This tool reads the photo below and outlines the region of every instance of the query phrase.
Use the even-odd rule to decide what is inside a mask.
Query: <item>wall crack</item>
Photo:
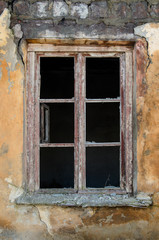
[[[147,53],[147,58],[148,62],[146,68],[146,73],[148,69],[150,65],[151,63],[152,65],[152,60],[150,56],[149,49],[149,44],[146,38],[147,37],[142,36],[142,39],[141,36],[139,34],[135,33],[135,35],[140,37],[141,39],[145,41],[147,46],[146,45]]]
[[[49,227],[46,222],[42,219],[40,212],[37,206],[35,205],[32,206],[37,210],[37,212],[39,217],[39,221],[40,220],[42,224],[44,224],[49,235],[52,239],[53,240],[54,240],[54,237],[52,233],[50,232]]]

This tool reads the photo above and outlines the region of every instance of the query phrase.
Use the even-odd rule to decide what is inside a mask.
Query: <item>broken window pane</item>
[[[47,104],[50,110],[50,120],[49,118],[50,126],[50,136],[49,134],[50,143],[73,143],[74,141],[74,104],[72,103],[53,103]]]
[[[86,140],[92,142],[119,142],[120,140],[120,114],[119,103],[87,103],[86,106]]]
[[[74,97],[74,58],[72,57],[41,57],[40,62],[41,85],[40,90],[40,98],[43,99],[65,99]]]
[[[86,97],[89,98],[116,98],[120,96],[120,73],[119,58],[86,58]]]
[[[74,149],[72,148],[51,148],[45,147],[47,148],[41,148],[40,151],[40,188],[73,188],[74,186]]]
[[[120,151],[120,147],[88,147],[86,150],[86,187],[94,188],[98,188],[115,187],[119,187],[120,181],[120,173],[119,175],[120,167],[120,161],[119,163],[120,155],[119,157]]]

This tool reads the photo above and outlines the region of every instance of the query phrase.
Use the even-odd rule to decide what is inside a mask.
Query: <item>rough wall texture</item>
[[[159,70],[158,66],[159,56],[159,45],[157,40],[159,32],[159,23],[147,24],[140,26],[135,29],[135,33],[140,36],[145,38],[148,43],[148,60],[147,71],[144,71],[145,75],[142,79],[144,87],[141,92],[142,85],[139,84],[137,92],[138,96],[137,101],[137,112],[139,116],[138,121],[138,158],[139,162],[138,167],[140,173],[138,176],[138,189],[151,192],[153,188],[153,191],[158,191],[159,182],[158,173],[159,168],[158,161],[158,156],[159,152],[158,150],[159,128],[158,109],[159,105],[159,101],[158,92],[159,88],[158,83]]]
[[[159,70],[158,66],[159,58],[159,24],[155,23],[159,20],[159,5],[158,0],[136,1],[137,0],[120,1],[116,0],[110,1],[73,0],[45,1],[21,1],[16,0],[14,1],[0,1],[0,46],[0,111],[1,115],[0,120],[0,202],[1,209],[0,214],[0,239],[27,240],[41,240],[46,239],[65,240],[76,239],[81,240],[88,239],[92,240],[127,239],[135,240],[138,239],[159,239],[159,232],[158,228],[159,220],[159,196],[158,192],[159,186],[159,179],[158,175],[159,169],[159,96],[159,80],[158,82]],[[153,206],[143,209],[126,207],[124,208],[110,208],[104,207],[94,208],[82,208],[51,206],[25,206],[15,205],[14,199],[23,193],[23,135],[25,115],[23,108],[25,100],[25,68],[25,56],[26,46],[23,38],[30,39],[59,38],[69,38],[110,39],[127,39],[129,40],[136,39],[136,57],[138,66],[143,65],[136,72],[136,92],[137,124],[137,152],[134,153],[137,159],[137,188],[140,193],[140,191],[153,194]],[[3,8],[8,8],[11,13],[11,26],[10,23],[10,15],[8,10]]]

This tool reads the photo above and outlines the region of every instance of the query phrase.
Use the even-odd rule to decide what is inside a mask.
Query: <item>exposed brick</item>
[[[146,18],[148,17],[148,13],[147,4],[146,2],[138,2],[134,3],[131,5],[132,9],[132,17],[135,19],[139,19]]]
[[[106,17],[108,11],[108,7],[106,1],[99,1],[97,2],[93,2],[90,7],[90,17],[96,17],[94,18],[99,17]]]
[[[80,3],[82,4],[72,4],[71,7],[71,16],[76,17],[83,19],[87,18],[88,14],[88,6],[86,4]]]
[[[128,3],[122,2],[118,3],[115,3],[113,7],[113,17],[118,18],[122,18],[120,19],[126,18],[131,16],[131,10],[129,6],[126,4]]]
[[[150,15],[153,17],[159,17],[159,3],[151,6],[151,10]]]
[[[53,8],[53,16],[56,17],[62,17],[67,16],[69,11],[68,6],[63,0],[58,0],[60,1],[54,1]]]
[[[19,15],[29,15],[30,13],[29,9],[29,5],[27,1],[20,0],[16,0],[13,4],[13,13]]]
[[[0,15],[2,13],[5,8],[7,8],[7,3],[3,1],[0,1]]]

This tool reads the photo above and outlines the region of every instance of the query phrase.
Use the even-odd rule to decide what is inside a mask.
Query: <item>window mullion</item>
[[[126,97],[125,95],[126,101],[126,122],[125,147],[126,157],[125,155],[126,163],[126,190],[128,193],[132,192],[132,162],[133,158],[132,153],[132,137],[129,136],[132,136],[132,83],[129,79],[133,79],[132,62],[132,53],[131,51],[127,51],[126,54]]]
[[[74,59],[75,78],[74,83],[74,186],[75,190],[78,190],[78,186],[79,172],[79,103],[79,82],[78,77],[79,79],[78,72],[79,74],[78,67],[79,69],[78,63],[78,59],[77,54]]]
[[[25,164],[27,165],[26,177],[28,185],[28,187],[30,191],[34,191],[35,187],[35,177],[34,172],[35,174],[35,169],[34,167],[37,160],[36,158],[35,160],[35,147],[34,149],[35,144],[34,131],[35,124],[34,120],[35,108],[35,93],[34,89],[35,69],[35,58],[36,56],[34,52],[30,52],[27,56],[27,60],[28,64],[26,77],[27,77],[26,95],[27,99],[27,110],[26,115],[27,113],[27,133],[26,140],[27,150],[25,154],[26,154],[26,160]]]
[[[85,57],[80,53],[79,52],[77,59],[78,57],[78,65],[77,69],[78,73],[79,91],[78,94],[79,92],[78,100],[79,98],[79,117],[78,115],[79,123],[79,159],[79,163],[78,186],[79,190],[81,190],[85,189],[86,185],[86,169],[85,144],[85,134],[86,136],[85,129],[85,88]]]
[[[123,55],[120,58],[120,94],[121,98],[120,105],[120,140],[121,144],[120,151],[120,185],[121,189],[125,189],[126,180],[125,177],[126,172],[125,165],[126,165],[125,160],[125,149],[124,151],[125,145],[125,54],[121,54]]]
[[[40,145],[39,147],[40,139],[40,130],[39,126],[40,120],[40,107],[39,105],[40,89],[41,78],[40,73],[40,59],[37,55],[36,59],[37,63],[36,61],[37,66],[35,72],[35,89],[34,87],[35,95],[35,123],[34,130],[35,146],[35,167],[34,165],[35,169],[35,190],[37,190],[39,189],[40,181],[40,176],[39,171],[40,161],[39,163],[40,156],[39,151]]]

